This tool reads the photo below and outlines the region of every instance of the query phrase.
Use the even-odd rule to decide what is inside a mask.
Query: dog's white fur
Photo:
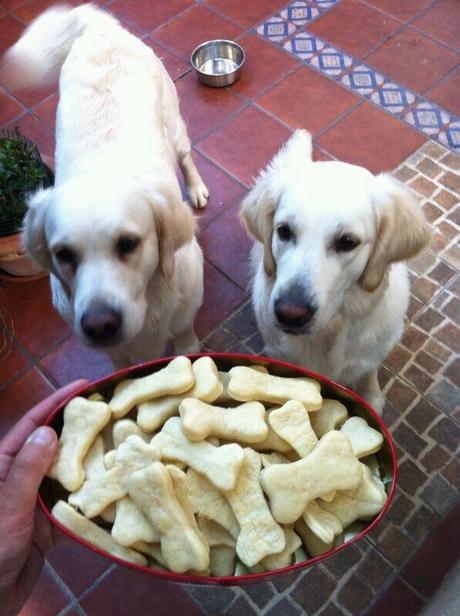
[[[409,298],[409,279],[403,260],[413,256],[428,242],[429,232],[412,194],[386,174],[375,176],[364,168],[340,162],[312,162],[311,135],[299,129],[261,174],[242,205],[242,217],[248,231],[256,240],[252,253],[254,272],[252,299],[259,328],[266,344],[265,353],[302,365],[356,389],[380,412],[383,407],[383,397],[377,381],[377,368],[402,335]],[[293,288],[309,297],[318,309],[307,329],[295,335],[282,330],[275,313],[275,301],[287,295]],[[336,252],[333,241],[347,233],[361,241],[351,252]],[[294,232],[294,239],[282,241],[276,230],[284,223]]]
[[[194,220],[189,208],[183,203],[175,169],[177,161],[184,174],[191,203],[196,207],[205,206],[209,194],[192,160],[185,125],[180,115],[176,89],[162,63],[147,46],[123,28],[118,21],[91,4],[72,9],[62,6],[48,10],[35,21],[6,55],[6,67],[18,83],[32,85],[53,79],[60,73],[60,94],[56,130],[56,180],[54,188],[39,191],[31,198],[24,228],[24,244],[31,257],[50,271],[54,305],[84,341],[91,344],[81,327],[82,314],[98,303],[114,307],[123,317],[121,339],[114,347],[102,347],[119,366],[158,356],[170,337],[177,353],[199,350],[199,343],[193,329],[193,320],[203,296],[203,267],[201,250],[194,236]],[[138,238],[141,244],[131,253],[122,257],[117,253],[117,242],[121,237]],[[62,261],[62,247],[72,250],[77,257],[77,267]]]

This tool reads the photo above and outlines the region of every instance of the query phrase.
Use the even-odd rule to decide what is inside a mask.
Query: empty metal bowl
[[[233,83],[239,78],[243,64],[245,60],[245,56],[243,48],[234,41],[218,39],[205,42],[198,46],[193,52],[191,58],[191,62],[197,73],[199,80],[206,85],[213,87],[224,87]]]

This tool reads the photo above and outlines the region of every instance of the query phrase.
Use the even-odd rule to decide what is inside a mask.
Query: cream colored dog
[[[298,130],[262,173],[243,203],[242,216],[248,231],[257,241],[253,248],[254,277],[252,299],[259,328],[266,344],[265,353],[305,366],[356,389],[380,412],[384,403],[377,379],[377,368],[402,335],[409,298],[409,281],[405,265],[399,262],[418,253],[429,240],[429,231],[410,192],[386,174],[375,176],[363,168],[341,162],[312,162],[311,136],[305,130]]]
[[[185,126],[180,114],[176,90],[162,63],[146,45],[120,26],[119,21],[89,3],[74,9],[59,7],[48,10],[35,21],[6,55],[6,70],[21,84],[33,85],[60,75],[60,98],[57,116],[56,141],[56,183],[53,189],[39,191],[31,197],[24,227],[24,243],[29,254],[50,272],[54,305],[85,342],[109,353],[116,366],[157,357],[171,337],[177,353],[198,351],[199,343],[193,329],[193,320],[203,296],[203,267],[201,250],[194,236],[194,220],[189,208],[183,203],[175,169],[177,161],[183,171],[192,206],[199,207],[206,205],[208,192],[192,160]]]

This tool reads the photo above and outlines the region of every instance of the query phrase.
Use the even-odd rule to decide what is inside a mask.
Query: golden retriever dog
[[[387,174],[375,176],[364,168],[341,162],[313,162],[311,136],[304,130],[297,130],[260,176],[242,204],[242,217],[248,231],[256,240],[252,253],[254,273],[252,300],[259,328],[265,342],[267,354],[304,366],[354,388],[381,413],[384,403],[377,376],[378,367],[402,335],[409,298],[409,282],[404,260],[417,254],[429,241],[428,228],[411,193]]]
[[[180,114],[176,89],[162,63],[147,46],[123,28],[117,20],[89,3],[76,8],[56,7],[41,15],[6,54],[5,69],[21,86],[42,83],[60,75],[60,95],[56,127],[56,180],[54,188],[39,191],[31,197],[24,227],[24,244],[30,256],[50,272],[54,306],[84,342],[109,354],[115,365],[121,366],[160,355],[168,339],[172,339],[176,353],[199,351],[199,343],[193,328],[193,320],[203,296],[203,255],[194,235],[194,218],[182,199],[176,168],[177,161],[184,175],[191,204],[200,208],[207,203],[208,192],[192,160],[185,126]]]

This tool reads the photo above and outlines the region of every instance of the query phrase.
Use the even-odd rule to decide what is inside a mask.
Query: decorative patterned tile
[[[276,43],[282,41],[292,34],[296,29],[295,25],[287,21],[280,16],[276,15],[256,28],[256,32],[264,38]]]
[[[380,87],[384,82],[385,78],[381,75],[369,67],[362,64],[354,67],[352,70],[342,77],[341,82],[344,85],[362,96],[368,97]]]
[[[280,12],[281,17],[293,24],[296,28],[301,28],[314,19],[320,14],[320,10],[326,10],[319,2],[311,2],[297,1],[288,6],[288,7]]]
[[[376,91],[371,94],[370,99],[373,103],[383,108],[387,111],[393,114],[400,114],[410,105],[415,102],[415,96],[406,89],[393,82],[386,82]]]
[[[299,33],[283,44],[283,48],[303,60],[309,63],[321,72],[332,78],[337,78],[344,73],[345,70],[352,66],[353,59],[341,51],[333,47],[321,39],[308,33]]]

